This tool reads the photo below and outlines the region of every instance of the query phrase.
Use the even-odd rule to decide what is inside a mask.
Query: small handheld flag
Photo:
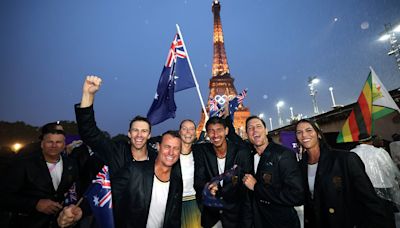
[[[222,208],[223,207],[223,203],[222,201],[211,194],[209,187],[211,184],[215,184],[223,180],[227,180],[231,179],[237,174],[238,170],[238,166],[235,164],[232,168],[217,176],[212,178],[209,182],[207,182],[203,189],[202,196],[203,194],[203,204],[210,207]]]
[[[107,166],[103,166],[102,170],[96,175],[96,179],[93,180],[91,185],[88,189],[84,195],[88,202],[96,219],[96,224],[98,224],[100,228],[113,228],[114,224],[112,206],[111,183],[110,183],[108,167]]]

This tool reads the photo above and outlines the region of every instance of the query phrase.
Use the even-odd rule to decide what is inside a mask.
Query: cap
[[[41,135],[39,137],[40,140],[42,140],[44,136],[44,135],[52,133],[53,134],[61,134],[65,135],[64,129],[63,128],[59,121],[55,122],[52,122],[48,123],[43,126],[42,125],[41,131]]]
[[[372,136],[366,133],[362,133],[358,135],[360,136],[359,137],[358,141],[361,142],[367,142],[372,140]]]

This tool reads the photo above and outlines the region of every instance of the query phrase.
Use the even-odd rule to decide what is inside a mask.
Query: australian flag
[[[96,179],[93,180],[91,185],[85,193],[85,197],[89,203],[89,204],[96,219],[96,224],[101,228],[114,228],[114,224],[112,208],[112,204],[111,185],[109,176],[108,167],[107,166],[103,166],[102,170],[96,175]]]
[[[74,182],[69,189],[65,194],[64,206],[68,206],[72,204],[76,204],[77,202],[78,197],[77,196],[76,186],[76,182]]]
[[[159,81],[156,94],[153,102],[148,112],[147,117],[153,126],[164,121],[167,119],[175,117],[176,107],[174,99],[174,92],[176,92],[190,88],[195,87],[195,83],[193,77],[189,64],[187,53],[184,47],[183,42],[179,34],[176,34],[168,53],[167,59],[162,71]]]

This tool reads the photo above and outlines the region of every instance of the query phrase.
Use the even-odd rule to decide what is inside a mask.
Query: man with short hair
[[[163,227],[167,228],[180,228],[181,224],[182,188],[183,184],[178,160],[181,149],[181,140],[177,131],[167,131],[162,136],[161,142],[158,146],[158,154],[155,161],[133,162],[121,169],[118,174],[112,179],[113,209],[115,221],[115,227],[144,228],[159,228]],[[60,225],[68,226],[74,223],[81,217],[81,213],[72,206],[64,209],[58,220]]]
[[[388,227],[396,227],[394,213],[395,204],[400,204],[400,192],[398,179],[400,176],[399,170],[385,149],[376,147],[373,144],[373,137],[370,135],[362,132],[359,136],[359,145],[352,149],[351,151],[357,154],[363,162],[365,166],[365,170],[378,196],[379,196],[388,216]]]
[[[248,191],[240,180],[243,178],[245,173],[251,173],[251,167],[250,163],[251,153],[246,147],[238,145],[226,139],[228,133],[228,129],[225,124],[224,120],[218,117],[211,117],[206,124],[206,130],[211,142],[212,143],[204,143],[193,146],[195,169],[194,185],[196,192],[196,196],[201,212],[201,225],[204,227],[252,227],[251,207],[248,195]],[[208,187],[212,195],[221,201],[223,207],[221,208],[208,206],[203,204],[203,189],[208,182],[213,178],[235,167],[235,164],[238,168],[236,173],[228,180],[224,180],[217,183],[211,183]]]
[[[104,163],[110,167],[110,178],[121,168],[133,161],[138,161],[155,160],[157,153],[155,149],[147,145],[148,140],[151,136],[151,125],[147,118],[139,116],[136,116],[130,123],[128,131],[129,142],[116,142],[106,137],[102,131],[97,127],[95,119],[93,105],[95,94],[100,88],[102,80],[96,76],[87,76],[84,82],[83,87],[82,99],[80,104],[75,105],[76,118],[80,135],[84,143],[90,147],[97,157],[99,157]]]
[[[254,174],[246,174],[243,181],[247,188],[252,191],[253,215],[254,228],[269,227],[274,227],[279,228],[288,227],[300,227],[300,222],[294,206],[301,206],[304,202],[304,191],[301,173],[294,152],[285,147],[268,140],[268,132],[265,122],[257,116],[249,116],[246,121],[246,132],[248,136],[248,142],[242,141],[238,135],[230,136],[248,145],[247,146],[253,150],[252,162]],[[228,121],[228,125],[234,134],[232,122]]]
[[[182,179],[180,167],[178,160],[181,147],[181,142],[179,134],[170,131],[163,134],[161,141],[158,147],[159,153],[146,144],[151,135],[151,125],[146,118],[138,116],[131,121],[128,133],[130,144],[126,142],[115,142],[107,139],[97,126],[94,118],[93,103],[95,94],[99,90],[102,79],[96,76],[87,76],[84,82],[81,103],[75,106],[76,117],[80,134],[84,142],[89,145],[95,154],[100,157],[109,168],[112,193],[114,222],[117,227],[147,227],[173,227],[180,227],[180,220],[182,201]]]
[[[62,204],[65,199],[65,195],[78,178],[78,169],[75,161],[61,154],[65,148],[65,132],[59,128],[57,123],[48,123],[42,127],[41,142],[41,150],[30,155],[17,158],[10,168],[3,186],[3,192],[0,196],[0,200],[5,208],[13,212],[13,215],[10,222],[10,227],[57,227],[55,217],[62,208]]]

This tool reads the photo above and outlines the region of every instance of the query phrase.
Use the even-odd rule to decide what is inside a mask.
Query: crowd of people
[[[115,227],[146,227],[151,228],[188,227],[253,227],[300,228],[301,224],[295,207],[304,205],[304,227],[349,227],[396,227],[394,214],[400,203],[399,170],[387,152],[369,145],[371,136],[360,136],[361,144],[352,152],[333,149],[326,142],[322,131],[314,121],[307,119],[299,120],[295,127],[297,141],[301,155],[300,161],[293,151],[272,141],[268,136],[268,130],[263,119],[253,115],[247,119],[245,128],[248,138],[244,140],[236,134],[228,111],[221,117],[211,117],[205,124],[207,139],[196,139],[196,123],[189,119],[181,121],[178,131],[168,130],[161,137],[151,138],[151,124],[145,117],[137,116],[128,124],[128,141],[113,141],[97,127],[93,105],[96,94],[100,90],[102,79],[96,76],[87,76],[84,82],[81,102],[74,107],[81,141],[75,141],[66,148],[64,129],[57,122],[43,125],[39,144],[29,147],[31,151],[18,154],[6,171],[0,197],[2,210],[12,212],[8,227],[101,227],[93,216],[85,200],[79,205],[66,203],[67,193],[72,188],[77,189],[78,199],[82,196],[92,180],[103,165],[107,165],[111,181],[113,218]]]

